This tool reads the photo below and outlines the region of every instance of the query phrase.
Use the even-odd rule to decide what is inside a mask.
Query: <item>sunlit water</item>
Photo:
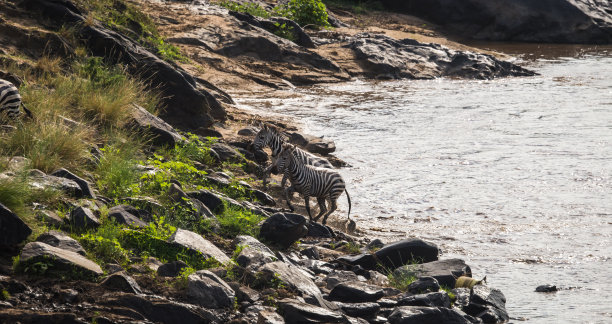
[[[341,170],[353,200],[353,215],[359,227],[369,234],[390,241],[408,237],[417,237],[434,242],[443,250],[442,258],[463,257],[478,278],[486,275],[490,286],[500,288],[507,297],[507,309],[514,322],[524,319],[531,323],[612,323],[612,86],[612,52],[609,48],[586,52],[574,47],[569,52],[572,57],[544,57],[532,51],[524,65],[539,72],[542,76],[484,81],[449,80],[370,82],[361,81],[296,89],[292,99],[270,99],[269,95],[238,99],[245,108],[294,116],[309,133],[323,135],[334,140],[338,148],[336,155],[352,165]],[[556,293],[535,293],[534,288],[542,284],[553,284],[562,289]],[[335,216],[344,218],[347,208],[345,196],[341,196],[341,210]]]

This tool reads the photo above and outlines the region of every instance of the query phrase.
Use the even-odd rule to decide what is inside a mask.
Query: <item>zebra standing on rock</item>
[[[263,181],[263,185],[266,186],[269,177],[272,169],[276,164],[275,159],[281,152],[286,141],[274,126],[263,125],[260,131],[256,135],[252,144],[254,148],[260,150],[267,146],[269,146],[272,152],[272,164],[264,170]],[[314,155],[299,148],[295,148],[295,152],[294,154],[301,163],[318,167],[332,169],[334,168],[328,160]]]
[[[26,108],[22,101],[17,87],[10,82],[2,79],[0,79],[0,119],[6,116],[10,119],[13,119],[17,117],[21,114],[19,107],[23,106],[24,110],[28,116],[28,117],[32,117],[30,110]]]
[[[305,205],[310,221],[313,221],[310,209],[309,202],[310,197],[316,197],[320,210],[319,214],[314,218],[315,223],[323,215],[322,225],[325,225],[329,215],[337,209],[337,198],[344,192],[346,192],[349,208],[348,212],[349,226],[354,229],[355,225],[354,221],[350,220],[351,202],[345,183],[340,174],[335,170],[318,167],[302,163],[297,154],[297,150],[295,146],[290,144],[284,144],[283,149],[278,157],[277,164],[279,172],[283,172],[284,176],[281,184],[283,188],[287,179],[291,181],[291,186],[285,189],[285,197],[289,207],[293,212],[294,208],[290,202],[290,196],[296,191],[304,196],[305,201]],[[330,209],[328,212],[325,204],[326,199],[330,204]]]

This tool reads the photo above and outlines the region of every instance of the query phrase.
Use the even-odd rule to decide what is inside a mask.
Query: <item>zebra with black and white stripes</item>
[[[266,146],[270,147],[272,154],[272,164],[264,170],[263,181],[264,187],[267,183],[267,180],[270,176],[272,169],[276,165],[275,158],[281,153],[283,146],[286,142],[282,135],[278,131],[275,127],[266,125],[264,124],[260,131],[256,135],[252,144],[254,148],[259,150],[264,148]],[[331,169],[334,168],[328,160],[314,155],[299,148],[295,148],[295,157],[304,164],[319,167]]]
[[[6,80],[0,79],[0,119],[7,117],[10,119],[14,119],[18,117],[21,113],[20,106],[23,106],[24,110],[29,117],[33,117],[31,113],[25,106],[22,101],[21,97],[17,88],[14,84]]]
[[[323,217],[322,224],[325,225],[329,215],[337,209],[337,200],[342,193],[346,192],[349,207],[348,214],[349,221],[353,223],[354,229],[354,222],[350,220],[351,202],[345,183],[338,171],[332,169],[322,168],[302,163],[297,154],[297,149],[294,145],[288,144],[284,144],[283,149],[279,155],[277,161],[277,166],[280,172],[284,174],[281,185],[283,188],[287,179],[291,182],[291,186],[285,189],[285,197],[289,207],[293,212],[294,208],[290,202],[290,197],[294,191],[300,193],[304,197],[306,210],[311,221],[313,221],[310,209],[309,202],[309,197],[316,197],[320,210],[319,214],[314,219],[315,223],[322,215]],[[326,200],[329,201],[330,207],[328,212],[325,204]]]

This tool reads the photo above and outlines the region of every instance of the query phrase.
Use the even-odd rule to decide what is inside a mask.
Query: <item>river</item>
[[[441,79],[374,82],[360,81],[295,89],[291,98],[276,99],[266,94],[237,99],[242,107],[268,113],[293,116],[307,132],[333,139],[338,148],[335,154],[352,166],[341,169],[353,201],[353,214],[359,228],[369,235],[391,241],[414,236],[436,243],[444,253],[440,258],[462,257],[471,267],[476,278],[487,276],[489,286],[501,289],[507,298],[507,308],[513,322],[525,320],[529,323],[612,323],[612,235],[612,47],[517,45],[494,48],[517,56],[522,65],[538,72],[540,76],[524,78],[506,78],[487,81]],[[556,285],[560,290],[555,293],[535,293],[535,287],[543,284]],[[334,214],[344,218],[348,205],[341,195],[341,211]]]

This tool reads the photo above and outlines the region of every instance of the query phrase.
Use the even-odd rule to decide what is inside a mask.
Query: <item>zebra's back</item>
[[[294,154],[303,164],[323,168],[333,169],[333,167],[327,159],[319,157],[315,155],[296,147]]]
[[[304,187],[308,184],[310,187],[310,195],[314,197],[323,197],[329,195],[334,199],[340,196],[345,189],[345,183],[340,174],[336,170],[325,168],[317,167],[310,165],[304,165],[304,169],[302,169],[303,174],[296,177],[294,185],[297,187]]]
[[[20,113],[19,109],[21,102],[21,97],[17,88],[17,87],[10,82],[2,79],[0,79],[0,115],[5,115],[10,118],[17,117]]]

